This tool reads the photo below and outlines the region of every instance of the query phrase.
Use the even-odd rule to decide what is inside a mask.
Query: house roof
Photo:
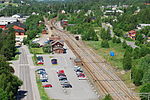
[[[14,25],[13,28],[16,29],[24,30],[24,28]]]
[[[25,33],[25,30],[17,29],[15,29],[15,32],[24,33]]]
[[[135,33],[137,32],[135,30],[132,30],[128,32],[132,34]]]
[[[143,27],[148,26],[150,26],[150,24],[139,24],[139,26]]]
[[[11,27],[15,25],[23,28],[27,28],[26,27],[23,23],[18,22],[14,22],[14,23],[9,24],[5,27]]]
[[[50,40],[57,41],[55,40],[60,40],[61,39],[60,36],[52,36],[48,39]]]
[[[56,43],[60,43],[60,44],[64,45],[63,41],[58,40],[56,41],[51,44],[52,46],[56,44]]]

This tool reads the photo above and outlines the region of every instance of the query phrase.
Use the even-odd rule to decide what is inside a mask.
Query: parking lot
[[[75,71],[74,70],[74,66],[75,66],[72,60],[76,58],[73,53],[69,50],[67,46],[66,45],[67,50],[67,54],[56,54],[50,55],[46,54],[44,55],[40,55],[38,56],[42,56],[44,60],[44,65],[42,66],[37,66],[35,70],[40,68],[44,68],[46,71],[48,75],[48,82],[45,83],[50,83],[52,86],[52,88],[45,88],[46,91],[50,98],[60,100],[96,100],[98,99],[97,95],[93,91],[91,86],[90,85],[87,80],[79,80],[77,76]],[[72,86],[72,88],[63,88],[61,84],[60,83],[59,78],[57,72],[59,70],[64,70],[65,76],[66,74],[67,79]],[[53,65],[51,62],[51,59],[53,58],[57,59],[58,64]]]

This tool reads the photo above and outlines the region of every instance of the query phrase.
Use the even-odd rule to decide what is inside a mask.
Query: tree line
[[[0,100],[14,100],[16,99],[16,95],[19,88],[19,86],[23,85],[22,84],[22,81],[17,77],[12,73],[14,73],[14,69],[13,68],[8,61],[9,60],[11,60],[15,55],[16,50],[15,45],[15,33],[13,29],[11,28],[7,29],[9,30],[2,31],[1,29],[0,34]]]

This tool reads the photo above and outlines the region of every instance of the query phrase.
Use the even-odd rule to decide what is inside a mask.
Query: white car
[[[78,66],[74,66],[74,71],[75,71],[82,69]]]

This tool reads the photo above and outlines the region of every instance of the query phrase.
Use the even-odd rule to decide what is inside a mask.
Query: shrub
[[[101,47],[105,48],[109,48],[109,44],[107,40],[103,40],[101,43]]]
[[[30,47],[35,48],[39,48],[40,46],[40,44],[38,43],[32,43],[31,42]]]

